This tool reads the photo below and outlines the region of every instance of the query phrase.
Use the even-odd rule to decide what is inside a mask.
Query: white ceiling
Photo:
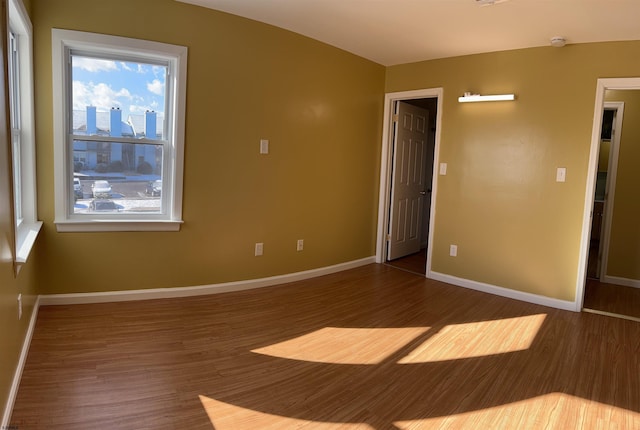
[[[640,0],[498,0],[495,4],[482,6],[475,0],[177,0],[245,17],[289,30],[332,45],[386,66],[424,60],[487,52],[549,45],[551,37],[564,36],[569,44],[602,41],[640,40]]]

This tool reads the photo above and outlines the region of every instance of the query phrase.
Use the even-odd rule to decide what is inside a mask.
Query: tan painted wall
[[[606,101],[624,101],[624,113],[619,153],[619,158],[616,183],[607,271],[607,275],[629,279],[640,280],[640,168],[640,104],[640,90],[629,90],[625,91],[607,91]]]
[[[314,268],[370,256],[374,251],[383,92],[444,87],[441,161],[449,163],[448,175],[439,179],[433,269],[446,274],[565,300],[574,300],[596,78],[640,75],[640,42],[576,45],[561,49],[539,48],[438,60],[385,68],[326,45],[259,23],[168,0],[108,1],[66,0],[26,0],[34,22],[35,40],[39,216],[46,222],[34,255],[16,280],[9,261],[0,259],[0,402],[4,404],[36,293],[63,293],[197,285],[262,277]],[[179,233],[57,233],[53,224],[52,99],[50,34],[53,27],[107,33],[189,46],[184,227]],[[517,92],[517,102],[460,106],[456,97],[468,90],[484,93]],[[26,297],[25,317],[17,322],[15,300],[19,291]],[[272,153],[264,158],[257,154],[259,138],[270,138]],[[0,239],[11,235],[8,214],[0,213]],[[8,206],[7,177],[0,178],[0,207]],[[559,184],[554,181],[556,166],[568,167],[567,183]],[[265,257],[253,258],[253,243],[265,242]],[[295,253],[295,239],[305,238],[305,252]],[[459,245],[459,257],[447,257],[451,243]],[[0,241],[0,255],[7,255],[7,243]]]
[[[448,162],[448,175],[439,177],[433,251],[433,271],[521,291],[572,301],[575,297],[591,135],[597,77],[640,76],[640,42],[623,42],[577,45],[569,45],[561,49],[547,47],[460,57],[395,66],[387,69],[386,92],[393,92],[423,88],[444,87],[440,162]],[[516,92],[517,100],[513,102],[459,104],[456,99],[466,91],[490,94]],[[556,167],[567,167],[567,182],[555,183]],[[449,244],[458,244],[458,258],[449,257]]]
[[[48,256],[42,271],[43,293],[85,292],[199,285],[264,277],[318,268],[374,255],[382,106],[385,68],[379,65],[296,34],[245,19],[170,0],[120,0],[98,1],[74,0],[33,0],[36,76],[39,208],[45,227],[40,250]],[[187,46],[189,50],[184,191],[184,225],[179,233],[56,233],[54,225],[52,122],[51,29],[55,27],[146,39]],[[258,152],[260,138],[270,139],[270,155],[260,156]],[[264,257],[253,257],[255,242],[264,242]],[[296,253],[296,239],[305,239],[305,251]]]
[[[36,280],[34,274],[37,256],[32,255],[17,277],[14,275],[13,260],[13,224],[12,215],[10,211],[12,199],[10,192],[10,170],[8,142],[4,120],[6,111],[4,105],[0,103],[0,160],[0,419],[4,410],[24,339],[26,334],[28,323],[32,313],[36,295]],[[18,321],[17,304],[17,295],[22,293],[23,301],[23,312],[22,319]],[[0,100],[4,99],[4,88],[0,86]],[[0,72],[0,82],[4,82],[4,72]],[[5,29],[3,25],[1,30],[4,35]]]

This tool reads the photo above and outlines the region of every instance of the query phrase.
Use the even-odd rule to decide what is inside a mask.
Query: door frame
[[[605,192],[604,222],[601,229],[601,238],[599,254],[601,256],[599,278],[601,282],[612,281],[606,274],[608,263],[608,259],[614,202],[615,196],[615,189],[619,156],[619,151],[621,139],[623,117],[624,113],[624,102],[604,102],[603,113],[605,109],[615,110],[614,125],[614,133],[610,143],[610,151]]]
[[[390,195],[392,179],[391,175],[392,171],[394,138],[393,115],[395,102],[417,99],[430,98],[435,98],[437,108],[435,122],[435,139],[432,180],[431,206],[429,216],[429,230],[427,248],[426,277],[430,277],[432,249],[436,208],[437,182],[437,169],[439,157],[442,111],[443,87],[426,89],[386,93],[384,103],[383,126],[380,171],[379,201],[377,234],[375,259],[377,263],[385,263],[387,250],[387,233],[389,221],[390,201]]]
[[[587,268],[590,237],[590,232],[592,221],[592,210],[595,198],[595,188],[597,176],[597,166],[599,154],[601,132],[605,93],[606,90],[640,90],[640,78],[599,78],[597,81],[594,114],[593,118],[592,135],[587,176],[587,181],[584,210],[583,214],[582,233],[576,290],[576,311],[580,312],[583,308],[586,278],[587,278]]]

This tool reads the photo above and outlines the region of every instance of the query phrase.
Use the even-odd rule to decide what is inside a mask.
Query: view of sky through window
[[[130,115],[141,115],[148,111],[154,111],[160,115],[164,115],[165,105],[165,90],[167,71],[167,66],[151,64],[94,58],[78,55],[72,55],[72,73],[73,89],[72,102],[74,111],[84,111],[87,106],[95,106],[98,112],[105,112],[115,107],[122,111],[122,117],[126,118]]]

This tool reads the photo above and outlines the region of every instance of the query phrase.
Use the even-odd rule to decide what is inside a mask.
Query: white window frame
[[[17,72],[11,88],[10,105],[12,155],[14,174],[13,180],[14,196],[14,214],[16,230],[15,239],[15,252],[14,261],[18,264],[16,274],[20,265],[26,262],[43,223],[37,220],[37,205],[35,161],[35,136],[33,84],[33,34],[31,21],[21,0],[9,0],[9,32],[15,37],[17,47],[14,55],[10,34],[8,38],[9,46],[9,55],[13,57],[12,62],[17,59],[17,64],[9,73]]]
[[[53,29],[52,34],[54,153],[55,223],[59,232],[98,231],[178,231],[182,222],[182,196],[187,65],[187,48],[182,46],[122,37],[67,30]],[[162,213],[144,214],[74,214],[72,206],[73,152],[71,122],[72,108],[70,95],[72,86],[69,59],[72,50],[107,56],[124,56],[153,61],[168,61],[170,70],[166,85],[168,100],[165,114],[166,140],[163,155],[163,174]]]

